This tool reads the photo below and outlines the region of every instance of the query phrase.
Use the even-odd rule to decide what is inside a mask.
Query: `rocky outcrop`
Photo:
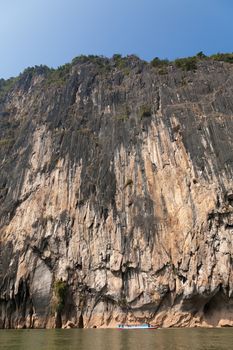
[[[12,82],[7,90],[7,82],[0,81],[3,92],[0,97],[0,328],[63,327],[70,324],[80,327],[113,327],[119,322],[136,322],[147,321],[164,326],[221,326],[232,325],[233,297],[232,245],[233,225],[233,101],[233,68],[230,64],[205,60],[199,63],[196,70],[187,72],[172,65],[161,71],[132,56],[124,59],[80,58],[54,72],[43,66],[27,70]]]

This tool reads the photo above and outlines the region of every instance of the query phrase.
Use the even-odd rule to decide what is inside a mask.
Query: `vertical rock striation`
[[[0,328],[41,327],[64,326],[68,320],[81,327],[115,326],[119,322],[147,321],[165,326],[224,326],[233,324],[233,273],[232,269],[233,201],[233,67],[226,63],[208,61],[200,62],[196,71],[185,72],[171,65],[164,74],[133,56],[120,60],[98,58],[78,59],[62,70],[52,71],[45,67],[25,70],[0,99]]]

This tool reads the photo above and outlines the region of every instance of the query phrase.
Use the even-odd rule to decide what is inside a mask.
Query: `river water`
[[[132,330],[88,329],[52,330],[0,330],[0,349],[9,350],[89,350],[180,350],[233,350],[233,329],[227,328],[225,329],[169,329],[147,330]]]

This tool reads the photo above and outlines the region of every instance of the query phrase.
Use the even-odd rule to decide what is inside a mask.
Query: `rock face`
[[[78,59],[63,70],[51,71],[44,66],[26,70],[1,97],[0,110],[0,328],[45,327],[61,327],[70,324],[82,327],[112,327],[121,322],[150,322],[165,326],[225,326],[233,324],[233,272],[232,268],[233,198],[233,65],[209,60],[198,63],[197,70],[186,72],[171,65],[162,72],[132,56],[121,60],[98,58]]]

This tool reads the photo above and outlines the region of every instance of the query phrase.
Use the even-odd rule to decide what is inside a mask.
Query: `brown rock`
[[[113,327],[122,322],[148,322],[167,327],[222,326],[232,324],[233,301],[232,239],[233,229],[232,183],[233,170],[232,140],[233,130],[233,65],[207,60],[199,63],[196,72],[185,72],[171,65],[167,69],[168,74],[160,75],[156,69],[133,57],[128,57],[120,67],[114,60],[99,58],[80,59],[62,72],[52,72],[44,66],[25,71],[7,91],[7,82],[0,83],[0,123],[0,328],[38,328],[79,325],[83,327]],[[65,287],[55,291],[57,281],[66,281]]]

